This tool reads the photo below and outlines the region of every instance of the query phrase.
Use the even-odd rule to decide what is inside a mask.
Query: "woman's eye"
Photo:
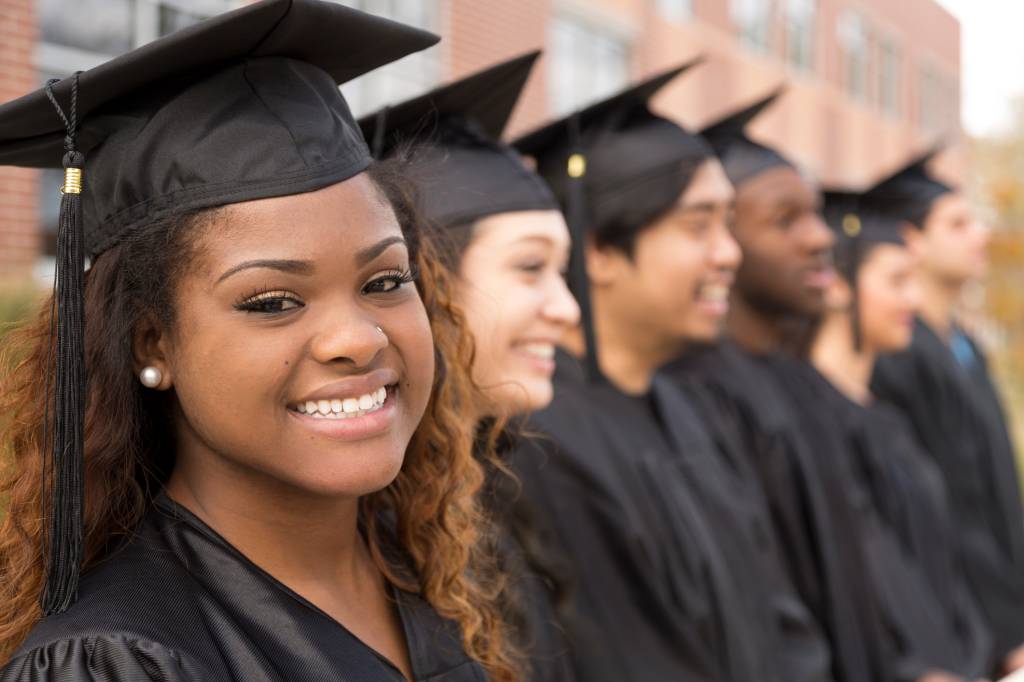
[[[301,308],[305,305],[292,295],[286,292],[268,292],[249,297],[234,306],[240,311],[264,314],[277,314]]]
[[[415,277],[413,273],[407,270],[403,271],[396,270],[385,274],[370,281],[364,287],[363,292],[367,294],[382,293],[390,293],[400,289],[406,285],[415,281]]]
[[[539,260],[535,261],[528,261],[520,263],[516,267],[521,271],[531,274],[537,274],[543,271],[546,265],[545,261]]]

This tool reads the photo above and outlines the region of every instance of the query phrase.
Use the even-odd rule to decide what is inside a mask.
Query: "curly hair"
[[[420,276],[417,285],[429,317],[434,339],[437,368],[428,407],[408,447],[400,474],[388,487],[360,499],[360,520],[376,565],[395,587],[421,594],[438,613],[459,623],[466,653],[484,667],[492,679],[503,682],[518,679],[517,658],[507,634],[500,603],[505,586],[490,548],[492,532],[479,499],[488,461],[498,458],[493,452],[474,452],[475,425],[463,413],[480,397],[470,375],[472,347],[459,312],[451,300],[449,280],[423,230],[399,161],[371,165],[369,175],[396,213]],[[89,376],[85,447],[84,572],[99,562],[129,538],[173,468],[174,442],[166,394],[142,391],[132,372],[132,330],[147,316],[173,326],[173,287],[190,262],[195,236],[212,219],[216,209],[158,221],[134,233],[96,259],[85,280],[86,360]],[[10,658],[42,615],[38,601],[45,581],[42,554],[45,541],[43,449],[46,379],[52,368],[49,300],[25,326],[9,335],[0,351],[0,412],[6,423],[0,442],[0,503],[6,512],[0,525],[0,665]]]

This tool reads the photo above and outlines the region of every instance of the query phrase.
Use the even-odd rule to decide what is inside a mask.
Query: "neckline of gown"
[[[153,510],[170,516],[173,520],[182,522],[225,551],[242,564],[251,569],[272,586],[342,631],[363,646],[385,665],[404,678],[404,674],[397,665],[354,633],[342,623],[288,586],[250,559],[240,550],[185,506],[171,498],[165,490],[161,490],[153,501]],[[414,641],[417,635],[410,628],[406,593],[387,582],[388,592],[396,607],[402,627],[406,648],[414,678],[417,676]]]

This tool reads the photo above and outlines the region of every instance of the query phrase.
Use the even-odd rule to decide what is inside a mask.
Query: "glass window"
[[[890,39],[882,39],[879,44],[879,75],[878,92],[879,104],[883,113],[893,117],[901,116],[902,68],[902,61],[899,49],[894,41]]]
[[[441,46],[434,46],[376,70],[342,87],[343,92],[354,114],[358,116],[373,112],[386,105],[400,102],[425,92],[438,83],[442,77]],[[439,0],[345,0],[342,4],[432,31],[438,32],[441,19]]]
[[[629,46],[621,37],[593,23],[566,16],[555,17],[550,25],[549,36],[551,67],[548,82],[550,107],[554,116],[560,116],[614,93],[627,85],[629,78]]]
[[[134,46],[133,38],[135,25],[135,0],[38,0],[36,7],[41,41],[91,52],[114,55],[127,51]],[[68,65],[69,70],[74,65]]]
[[[772,0],[732,0],[731,9],[732,21],[737,30],[743,44],[759,52],[768,52],[770,47],[772,8]]]
[[[815,67],[815,55],[817,0],[785,0],[786,59],[791,65],[806,71],[813,71]]]
[[[691,19],[693,15],[693,11],[692,0],[657,0],[657,7],[660,15],[664,18],[671,21],[682,22]]]
[[[918,85],[918,124],[922,132],[927,135],[947,134],[959,130],[958,88],[954,80],[946,78],[941,71],[931,66],[925,66],[920,69]]]
[[[850,10],[846,10],[839,16],[837,29],[840,45],[843,51],[843,69],[844,87],[853,99],[864,102],[868,101],[868,69],[869,39],[866,21],[860,13]]]

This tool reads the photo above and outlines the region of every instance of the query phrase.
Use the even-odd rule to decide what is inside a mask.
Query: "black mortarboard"
[[[865,199],[878,210],[921,227],[934,201],[942,195],[956,191],[951,187],[935,178],[927,171],[927,166],[941,148],[937,146],[913,158],[897,170],[876,183],[865,194]]]
[[[514,144],[522,152],[535,158],[539,173],[548,181],[564,210],[573,236],[573,252],[570,270],[570,284],[580,304],[587,347],[587,372],[592,379],[600,376],[589,302],[589,283],[585,269],[584,245],[587,231],[599,232],[640,227],[624,224],[638,216],[649,222],[668,209],[678,200],[700,161],[714,155],[706,141],[675,123],[652,112],[649,106],[649,99],[669,82],[702,60],[697,59],[654,76],[615,95],[519,138]]]
[[[65,610],[75,598],[82,555],[82,472],[86,381],[83,345],[83,273],[86,256],[94,258],[143,223],[206,208],[269,197],[314,191],[349,178],[368,168],[370,153],[337,85],[436,42],[437,36],[330,2],[315,0],[265,0],[201,23],[0,106],[0,165],[59,167],[67,168],[58,231],[57,269],[55,282],[56,336],[52,442],[45,585],[41,606],[47,615]]]
[[[750,139],[745,132],[747,125],[780,97],[785,88],[780,87],[765,97],[730,114],[705,128],[701,133],[713,147],[733,185],[737,187],[747,180],[765,171],[779,166],[795,168],[794,164],[774,149]]]
[[[518,152],[499,140],[540,52],[535,51],[488,68],[423,95],[362,118],[359,122],[367,139],[373,141],[374,155],[383,158],[411,144],[416,144],[412,157],[412,172],[420,187],[421,206],[430,224],[448,227],[465,224],[486,216],[506,212],[532,210],[558,210],[558,205],[546,184],[525,166]]]
[[[836,270],[850,285],[852,292],[852,303],[851,307],[855,348],[859,350],[862,340],[859,316],[860,306],[858,284],[859,269],[873,246],[880,244],[904,244],[901,221],[878,209],[868,194],[850,190],[826,189],[822,191],[824,196],[823,218],[836,235],[834,250]]]

